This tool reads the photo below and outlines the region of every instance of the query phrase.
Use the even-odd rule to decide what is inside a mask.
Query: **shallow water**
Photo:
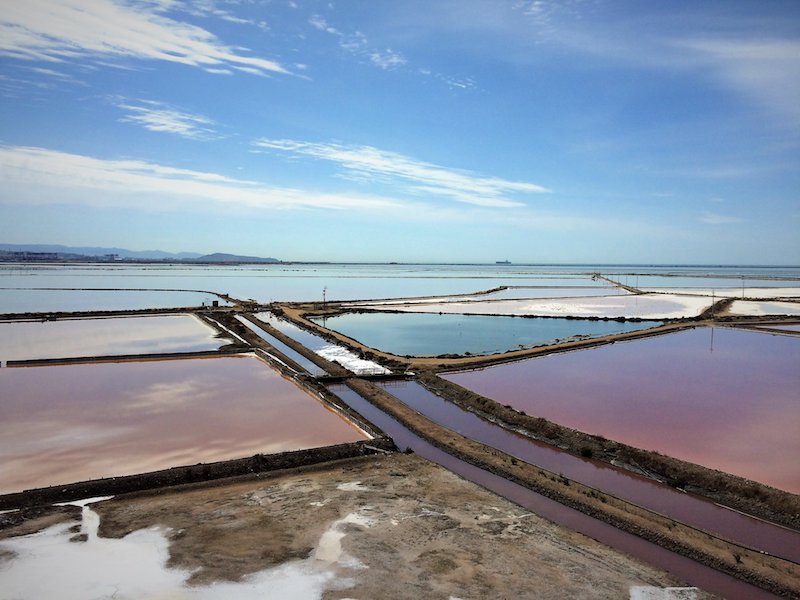
[[[235,317],[253,332],[286,356],[295,362],[309,373],[317,377],[319,376],[326,375],[326,371],[307,358],[251,322],[240,316]]]
[[[235,297],[263,302],[278,301],[322,300],[324,290],[328,300],[347,300],[464,294],[505,286],[586,286],[587,290],[608,284],[603,281],[592,281],[591,273],[601,272],[631,285],[636,284],[633,273],[722,275],[757,274],[800,278],[800,267],[698,267],[646,266],[626,267],[602,265],[445,265],[296,264],[215,266],[155,264],[148,265],[103,264],[72,265],[24,264],[0,264],[0,288],[26,287],[87,288],[168,288],[186,290],[206,290],[230,294]],[[652,280],[659,286],[677,285],[680,281],[673,277]],[[728,280],[733,287],[742,285],[739,279]],[[3,305],[3,294],[0,294],[0,313]],[[25,305],[25,298],[14,300]],[[745,279],[746,286],[756,284]],[[57,310],[56,306],[40,310]],[[8,295],[4,303],[11,303]],[[701,281],[691,278],[690,283]]]
[[[226,338],[217,338],[215,330],[192,315],[164,315],[160,316],[62,320],[54,321],[0,322],[0,361],[101,356],[113,356],[214,350],[232,341]]]
[[[324,289],[328,300],[348,300],[410,296],[428,296],[471,293],[504,285],[543,285],[598,286],[606,283],[592,281],[585,267],[558,267],[475,265],[350,265],[328,264],[202,266],[170,265],[115,265],[101,264],[69,265],[1,264],[0,269],[0,288],[24,287],[89,288],[167,288],[193,290],[208,290],[229,294],[237,298],[254,299],[264,303],[274,301],[322,300]]]
[[[452,314],[378,313],[348,313],[327,318],[313,319],[316,323],[337,331],[368,346],[398,355],[433,356],[444,354],[469,354],[484,355],[537,346],[580,337],[596,337],[658,326],[660,322],[629,322],[574,320],[557,318],[517,318],[505,316],[485,316]]]
[[[54,289],[0,289],[0,313],[55,312],[67,312],[109,310],[134,310],[159,308],[209,306],[216,300],[222,306],[229,304],[213,294],[181,291],[159,290],[80,290]],[[0,277],[0,286],[5,282]],[[120,287],[133,287],[130,285],[123,285]]]
[[[444,378],[512,407],[573,428],[745,477],[795,493],[800,493],[800,436],[800,341],[796,337],[722,328],[700,328],[677,333],[501,365],[476,371],[447,374]]]
[[[783,330],[793,332],[800,332],[800,324],[778,325],[774,325],[767,325],[758,328],[768,329],[772,329]]]
[[[270,325],[327,360],[337,363],[358,375],[383,374],[391,372],[375,362],[363,359],[344,347],[332,344],[326,340],[268,312],[262,312],[254,315],[260,320]]]
[[[365,439],[364,434],[290,381],[253,356],[0,369],[0,421],[5,429],[0,441],[0,493],[81,480],[146,472],[176,466],[244,457],[259,453],[270,453],[316,447]]]

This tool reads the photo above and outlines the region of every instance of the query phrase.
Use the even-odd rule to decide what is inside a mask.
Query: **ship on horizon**
[[[511,263],[511,261],[507,260],[498,261],[497,260],[495,264],[500,265],[510,265]]]

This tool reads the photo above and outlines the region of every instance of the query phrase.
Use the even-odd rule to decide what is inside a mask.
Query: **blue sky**
[[[516,262],[800,264],[800,2],[679,2],[463,0],[310,2],[303,0],[0,0],[0,242],[49,243],[275,256],[287,260],[489,262],[506,258]]]

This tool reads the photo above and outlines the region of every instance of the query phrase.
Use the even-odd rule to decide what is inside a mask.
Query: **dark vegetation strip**
[[[0,510],[22,509],[60,502],[67,502],[91,497],[120,494],[245,475],[316,464],[341,459],[394,450],[394,443],[386,437],[369,440],[310,449],[278,453],[269,455],[258,454],[245,458],[177,467],[141,474],[100,479],[28,490],[16,493],[0,495]],[[2,516],[2,524],[12,517],[11,513]]]
[[[201,311],[207,311],[208,307],[199,306],[187,307],[152,309],[153,308],[139,309],[107,310],[61,311],[14,313],[7,313],[0,315],[0,320],[7,321],[16,321],[20,320],[31,321],[53,321],[61,319],[72,319],[84,317],[100,318],[111,317],[160,315],[190,313]],[[217,310],[226,310],[224,306]],[[228,306],[227,311],[232,309]]]
[[[156,360],[169,360],[216,357],[251,352],[250,348],[242,346],[230,345],[217,350],[182,352],[141,354],[119,355],[110,355],[81,357],[14,360],[7,361],[7,367],[29,367],[95,363],[114,362],[138,362]]]
[[[557,424],[540,417],[531,416],[501,404],[427,371],[419,374],[419,380],[426,388],[461,407],[510,430],[520,431],[533,438],[577,455],[607,462],[657,479],[677,488],[701,495],[726,506],[793,529],[800,529],[800,496],[743,478],[653,452],[640,449],[598,436],[585,433]]]
[[[794,563],[760,553],[713,536],[566,478],[519,460],[505,453],[460,435],[429,420],[370,382],[359,379],[351,379],[346,384],[383,411],[399,421],[417,435],[435,446],[460,459],[615,527],[654,543],[666,549],[778,595],[791,598],[800,597],[800,567]]]

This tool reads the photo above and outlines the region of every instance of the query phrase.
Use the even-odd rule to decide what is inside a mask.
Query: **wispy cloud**
[[[156,210],[181,209],[267,210],[322,209],[363,211],[408,210],[411,205],[398,200],[375,195],[337,194],[304,189],[271,187],[260,182],[237,179],[214,173],[175,168],[138,160],[109,160],[33,147],[0,147],[0,170],[3,174],[4,185],[0,195],[0,204],[37,204],[79,203],[102,207],[133,207],[139,209],[148,207]]]
[[[795,126],[800,126],[800,44],[800,40],[774,38],[768,39],[754,38],[723,39],[704,37],[696,37],[674,41],[672,45],[692,53],[699,64],[710,69],[717,79],[787,119]]]
[[[38,60],[58,63],[81,60],[91,62],[113,58],[128,58],[174,62],[210,70],[231,68],[262,75],[288,72],[280,63],[271,60],[242,54],[242,49],[229,47],[208,31],[200,27],[166,17],[161,13],[174,3],[142,0],[135,2],[115,2],[111,0],[29,0],[25,2],[5,2],[0,17],[0,55],[26,60]]]
[[[401,54],[390,49],[387,49],[383,52],[374,51],[369,54],[369,59],[371,63],[382,69],[386,70],[407,64],[407,61]]]
[[[527,24],[534,29],[537,42],[566,47],[578,53],[649,69],[699,74],[754,102],[793,126],[800,126],[800,41],[796,35],[786,35],[784,24],[768,20],[776,17],[738,13],[735,8],[723,16],[700,3],[691,8],[671,9],[665,6],[658,19],[654,19],[652,12],[622,11],[613,19],[607,19],[594,3],[581,0],[525,0],[517,3],[514,8],[525,16]],[[525,40],[525,32],[519,30],[516,24],[509,24],[510,39]]]
[[[326,19],[319,15],[313,15],[308,22],[316,29],[337,37],[341,48],[349,53],[367,60],[371,64],[385,70],[390,70],[407,64],[407,59],[400,53],[389,48],[381,50],[370,46],[366,35],[359,31],[350,33],[344,32],[330,24]]]
[[[526,194],[548,192],[546,188],[533,183],[511,181],[495,177],[484,177],[467,171],[452,169],[416,160],[397,153],[385,151],[369,146],[350,146],[289,140],[260,139],[253,142],[256,147],[280,151],[296,155],[335,162],[348,171],[362,177],[380,177],[404,181],[414,192],[443,196],[460,202],[489,207],[508,207],[523,206],[522,202],[509,198],[509,194]]]
[[[724,215],[707,211],[698,219],[703,223],[711,225],[721,225],[741,223],[745,221],[745,220],[739,217]]]
[[[192,139],[207,140],[218,137],[213,127],[214,121],[204,116],[180,111],[163,103],[145,100],[140,100],[137,104],[127,103],[116,104],[119,108],[128,111],[128,115],[122,118],[121,121],[138,124],[151,131],[169,133]]]

